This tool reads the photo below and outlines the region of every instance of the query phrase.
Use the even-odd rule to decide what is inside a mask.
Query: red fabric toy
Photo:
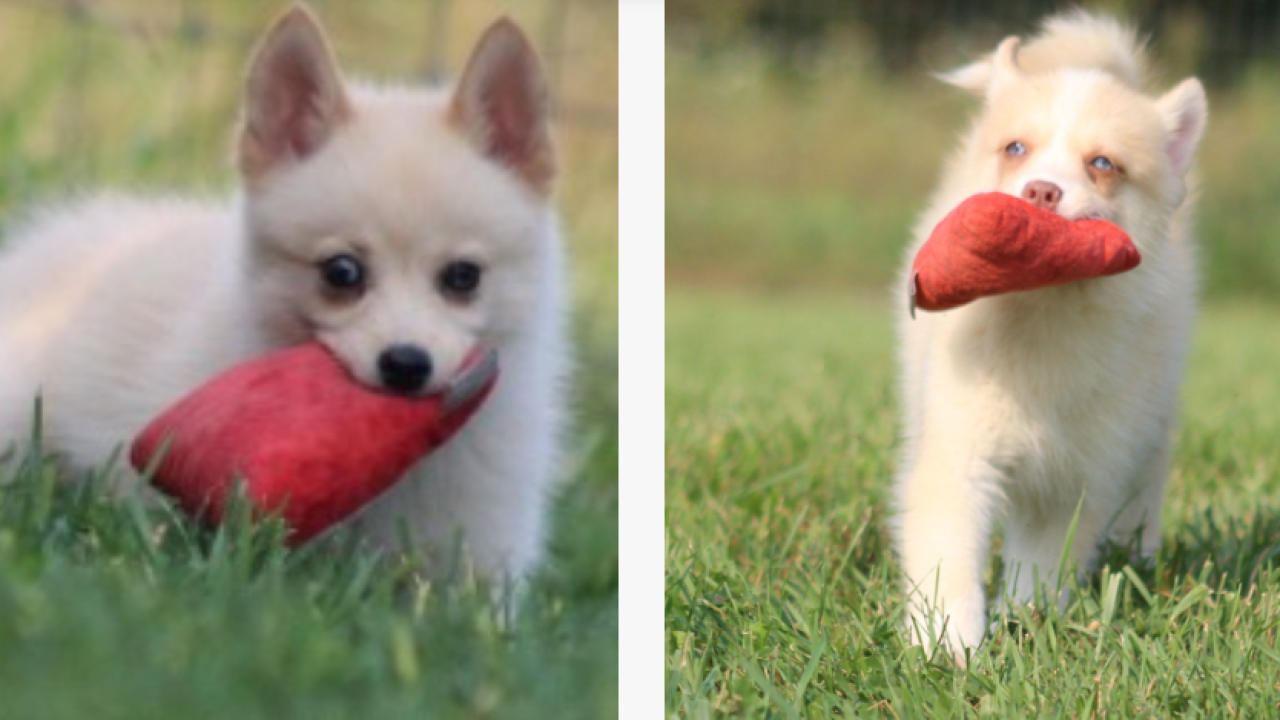
[[[1125,272],[1139,265],[1141,255],[1126,233],[1114,223],[1098,219],[1071,220],[1007,194],[993,192],[974,195],[960,204],[939,223],[914,259],[911,277],[911,313],[916,307],[933,311],[950,309],[983,297],[1040,288]]]
[[[221,522],[227,502],[241,480],[247,500],[262,513],[282,516],[289,530],[288,543],[297,546],[344,519],[388,489],[413,463],[449,439],[483,402],[497,380],[497,361],[494,352],[473,352],[454,381],[443,392],[425,397],[406,397],[377,392],[352,380],[343,366],[321,345],[311,344],[280,351],[236,366],[195,390],[152,421],[131,446],[130,461],[140,472],[152,471],[151,481],[189,513],[214,526]],[[150,468],[159,451],[158,466]]]

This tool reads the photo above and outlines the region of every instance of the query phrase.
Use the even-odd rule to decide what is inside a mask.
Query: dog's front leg
[[[1167,431],[1160,438],[1160,443],[1136,474],[1133,485],[1123,500],[1122,510],[1113,518],[1109,518],[1109,540],[1125,546],[1137,541],[1136,556],[1146,559],[1153,558],[1161,545],[1161,513],[1165,486],[1171,465],[1172,440]]]
[[[958,661],[964,662],[964,649],[979,644],[985,629],[985,600],[982,576],[988,556],[992,526],[997,511],[995,485],[999,473],[987,462],[978,460],[960,461],[924,445],[914,465],[898,482],[898,545],[906,576],[912,639],[930,649],[937,639],[943,639]]]

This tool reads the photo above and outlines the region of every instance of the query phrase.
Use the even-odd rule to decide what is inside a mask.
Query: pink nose
[[[1038,207],[1051,211],[1055,211],[1062,196],[1062,190],[1057,185],[1050,182],[1037,180],[1028,182],[1024,187],[1021,198]]]

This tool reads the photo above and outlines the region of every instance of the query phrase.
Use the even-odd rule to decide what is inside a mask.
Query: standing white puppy
[[[1133,31],[1110,20],[1078,12],[1049,19],[1030,43],[1007,38],[992,56],[943,76],[984,99],[984,108],[946,169],[929,209],[920,220],[907,264],[945,214],[973,193],[1000,190],[1073,219],[1100,215],[1127,230],[1143,256],[1139,268],[1117,276],[979,300],[959,309],[906,317],[908,276],[901,281],[901,354],[905,444],[896,485],[896,539],[911,596],[914,639],[942,638],[959,658],[983,637],[986,625],[983,576],[995,524],[1004,517],[1005,592],[1022,603],[1035,599],[1036,583],[1053,584],[1076,508],[1081,508],[1069,557],[1087,565],[1104,539],[1130,541],[1137,535],[1143,554],[1155,551],[1160,539],[1160,509],[1194,304],[1195,255],[1188,229],[1187,171],[1207,121],[1206,99],[1199,81],[1190,78],[1156,99],[1140,92],[1144,60]]]
[[[230,203],[108,196],[46,211],[6,242],[0,262],[0,449],[22,445],[30,430],[34,397],[44,397],[44,444],[74,474],[102,465],[160,411],[226,367],[277,348],[317,339],[327,346],[360,383],[409,395],[433,391],[448,382],[471,347],[496,347],[503,372],[496,389],[467,427],[356,520],[373,541],[395,548],[403,536],[448,558],[460,538],[480,572],[496,579],[526,575],[541,558],[547,508],[558,461],[567,360],[561,241],[550,195],[556,168],[545,79],[527,39],[511,21],[497,21],[482,37],[454,88],[412,89],[347,83],[342,79],[319,24],[307,9],[296,5],[273,26],[257,50],[247,78],[237,157],[244,191]]]

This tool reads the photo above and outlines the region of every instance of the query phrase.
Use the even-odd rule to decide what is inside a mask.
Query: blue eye
[[[1005,153],[1010,156],[1020,156],[1025,155],[1027,151],[1025,145],[1019,141],[1013,141],[1004,148]]]
[[[1090,165],[1097,170],[1104,172],[1109,172],[1115,170],[1114,164],[1105,156],[1097,156],[1090,161]]]

